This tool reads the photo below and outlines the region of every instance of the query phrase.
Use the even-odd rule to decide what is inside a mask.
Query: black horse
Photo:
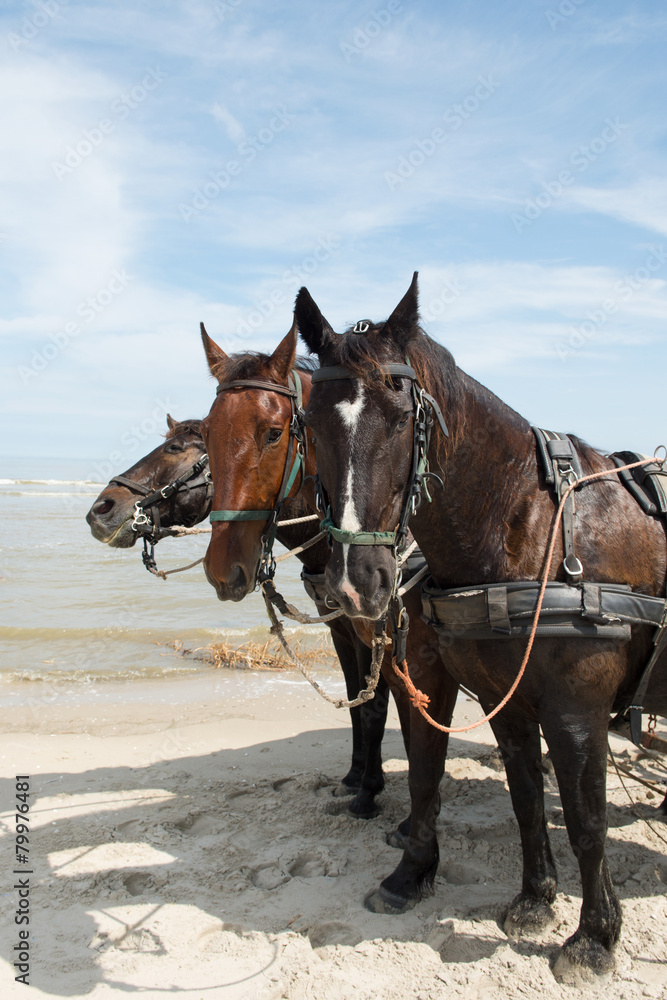
[[[417,274],[408,292],[385,323],[362,321],[342,335],[335,334],[305,288],[297,296],[295,315],[302,337],[326,369],[312,391],[305,419],[317,438],[319,469],[335,526],[351,513],[364,531],[384,532],[400,525],[407,503],[417,503],[418,485],[428,470],[441,479],[426,478],[432,502],[422,502],[409,523],[431,570],[430,593],[456,589],[453,600],[490,585],[541,580],[555,500],[537,460],[536,438],[527,421],[457,367],[450,353],[425,335],[418,322]],[[579,927],[564,946],[554,971],[562,979],[610,972],[614,965],[612,951],[620,933],[621,911],[605,859],[607,734],[610,716],[628,705],[653,648],[654,625],[634,624],[624,640],[572,633],[567,637],[538,636],[527,670],[513,698],[491,723],[503,755],[523,850],[523,884],[506,915],[505,927],[510,936],[546,927],[552,920],[557,881],[545,820],[540,743],[540,726],[553,760],[571,846],[579,862],[583,893]],[[582,562],[586,579],[601,584],[627,584],[635,594],[664,595],[667,557],[663,522],[645,515],[615,474],[612,460],[573,438],[582,472],[610,471],[601,481],[578,488],[572,524],[576,530],[576,558]],[[438,783],[442,773],[444,735],[430,726],[430,755],[409,762],[431,782],[428,805],[413,803],[413,828],[400,865],[366,901],[371,909],[402,911],[430,888],[439,855],[433,824],[439,808]],[[495,634],[487,624],[484,638],[469,628],[439,630],[447,668],[457,680],[476,692],[486,713],[498,705],[517,675],[526,643]],[[377,546],[370,550],[350,545],[345,561],[334,535],[326,577],[331,593],[351,616],[377,617],[390,602],[393,559],[391,547]],[[647,711],[667,715],[667,671],[659,661],[644,702]],[[447,724],[437,698],[438,663],[428,678],[420,677],[418,686],[431,697],[430,715]],[[567,582],[564,545],[559,539],[550,579]],[[425,444],[424,461],[413,464],[415,448]],[[354,422],[341,420],[342,408],[354,409]],[[429,444],[427,418],[434,415]],[[413,732],[426,721],[412,722]]]

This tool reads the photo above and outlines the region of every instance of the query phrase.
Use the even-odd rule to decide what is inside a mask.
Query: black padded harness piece
[[[640,747],[643,706],[653,668],[667,646],[667,603],[665,599],[633,592],[629,585],[583,582],[583,568],[575,553],[575,504],[572,490],[563,508],[563,564],[569,582],[548,582],[535,636],[586,637],[629,641],[631,637],[631,624],[648,625],[655,627],[653,650],[631,698],[619,715],[629,717],[631,739]],[[428,578],[422,589],[423,618],[442,636],[450,641],[526,637],[530,632],[541,584],[537,581],[520,581],[441,590]],[[581,464],[572,440],[567,435],[533,427],[545,480],[552,487],[558,503],[569,486],[582,478]],[[618,473],[619,477],[647,514],[667,520],[667,472],[658,461],[653,464]],[[649,457],[627,451],[610,455],[617,467]]]
[[[665,601],[660,598],[634,593],[628,585],[615,584],[548,582],[536,636],[588,637],[629,640],[631,636],[631,624],[648,624],[660,628],[665,612]],[[483,639],[527,637],[530,632],[540,588],[539,582],[527,581],[440,590],[429,581],[423,587],[424,618],[440,632],[452,638]]]

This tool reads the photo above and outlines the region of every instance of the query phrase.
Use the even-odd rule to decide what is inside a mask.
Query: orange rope
[[[416,688],[409,676],[407,660],[403,661],[400,668],[394,656],[392,662],[393,669],[402,680],[413,705],[433,727],[443,732],[452,733],[467,732],[486,723],[502,710],[514,694],[524,674],[532,649],[554,554],[558,530],[565,502],[572,491],[585,482],[605,477],[612,473],[628,470],[658,461],[664,463],[667,459],[658,460],[654,457],[611,469],[587,475],[570,484],[562,495],[552,528],[544,577],[542,581],[527,647],[518,673],[513,684],[501,702],[485,717],[469,725],[460,727],[449,727],[441,725],[432,718],[426,710],[430,700],[429,696]]]

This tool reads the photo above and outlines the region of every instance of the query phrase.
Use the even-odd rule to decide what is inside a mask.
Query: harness
[[[535,634],[539,636],[581,637],[630,640],[632,624],[652,625],[655,629],[652,653],[631,696],[617,718],[628,715],[632,741],[640,747],[643,704],[653,668],[667,645],[667,600],[631,591],[629,585],[583,582],[583,565],[575,555],[574,500],[573,492],[567,497],[563,511],[563,565],[569,581],[548,583]],[[479,640],[524,637],[529,634],[541,586],[539,581],[521,581],[441,590],[428,581],[422,589],[423,618],[450,644],[458,638]],[[583,477],[581,466],[572,441],[566,435],[533,427],[546,482],[552,487],[559,502],[569,487]],[[619,473],[621,479],[646,512],[658,516],[667,516],[667,477],[659,460],[641,468]],[[630,451],[610,455],[617,467],[647,458]]]
[[[147,569],[151,572],[158,570],[154,556],[154,545],[163,537],[160,512],[160,504],[181,491],[189,491],[202,487],[206,488],[206,501],[208,506],[212,501],[213,485],[208,465],[208,455],[204,454],[184,474],[163,487],[152,490],[124,476],[115,476],[109,481],[109,485],[115,484],[123,486],[134,492],[142,494],[142,498],[135,502],[132,530],[143,538],[144,548],[142,560]]]
[[[273,555],[273,545],[277,534],[279,513],[284,501],[289,495],[299,473],[303,485],[307,455],[307,440],[302,403],[302,383],[298,370],[292,369],[287,386],[267,381],[241,379],[217,385],[216,395],[237,388],[248,388],[274,392],[289,397],[291,412],[287,455],[281,485],[272,510],[211,510],[209,517],[210,522],[266,521],[261,537],[262,549],[257,575],[258,582],[272,579],[276,570],[276,561]]]

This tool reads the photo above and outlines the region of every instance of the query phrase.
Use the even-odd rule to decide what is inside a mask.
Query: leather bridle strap
[[[115,484],[123,486],[133,491],[137,492],[146,496],[150,495],[151,490],[142,485],[135,482],[123,476],[117,476],[109,480],[108,486]]]
[[[327,531],[329,539],[343,544],[392,546],[399,550],[407,539],[407,524],[421,497],[422,488],[428,493],[424,479],[429,475],[427,455],[430,432],[434,414],[444,435],[448,437],[448,430],[440,408],[436,400],[418,385],[418,375],[410,364],[391,363],[381,366],[382,374],[386,377],[410,379],[414,408],[413,454],[408,494],[398,527],[395,531],[348,531],[334,526],[330,505],[326,505],[325,516],[321,524],[322,529]],[[313,371],[312,383],[338,380],[355,380],[358,376],[343,366],[330,366]],[[323,494],[322,486],[318,484],[319,492]]]
[[[286,386],[282,386],[276,383],[253,380],[236,380],[231,382],[219,384],[216,390],[216,395],[233,388],[254,388],[261,389],[285,395],[291,397],[296,398],[301,395],[297,388],[292,389]],[[300,382],[297,382],[298,386],[300,391]]]
[[[271,579],[275,571],[275,561],[272,554],[272,550],[277,531],[277,522],[280,509],[284,501],[289,495],[300,471],[302,482],[305,472],[307,441],[303,419],[302,398],[302,383],[298,372],[295,368],[290,375],[291,385],[285,386],[268,381],[240,379],[218,385],[216,395],[226,391],[238,388],[247,388],[273,392],[289,397],[291,410],[288,447],[282,482],[272,510],[212,510],[208,519],[213,522],[267,521],[262,537],[262,553],[258,574],[260,579]]]

